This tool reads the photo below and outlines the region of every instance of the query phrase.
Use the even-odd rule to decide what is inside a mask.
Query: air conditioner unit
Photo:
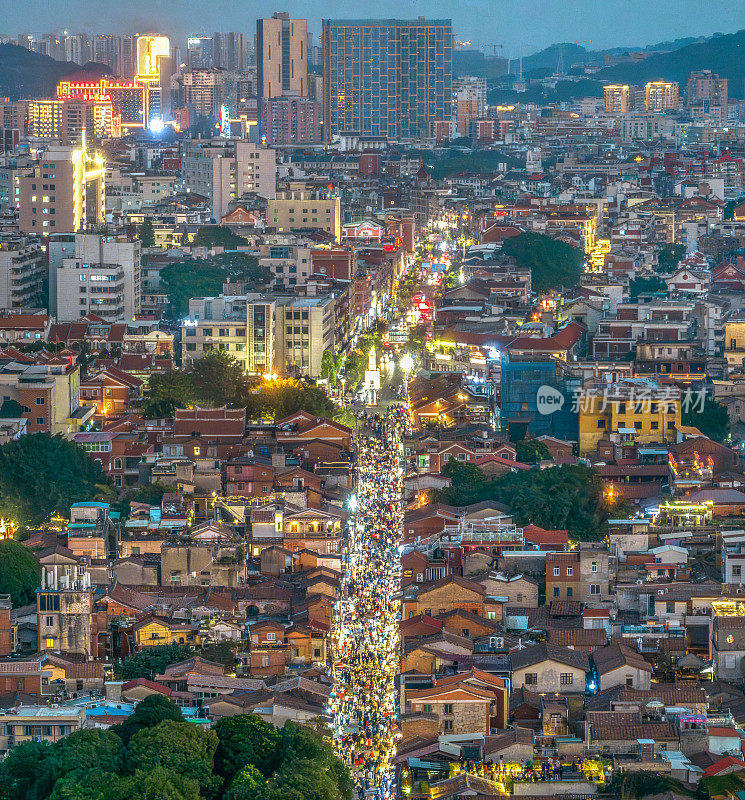
[[[661,589],[658,589],[657,592],[658,595],[663,595],[665,594],[665,590]]]

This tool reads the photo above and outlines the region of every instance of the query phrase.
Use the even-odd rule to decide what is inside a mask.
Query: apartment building
[[[130,319],[141,311],[141,245],[138,239],[81,233],[75,235],[74,241],[58,239],[50,241],[49,248],[50,282],[50,307],[59,322],[73,321],[88,314],[93,313],[109,321]]]
[[[218,223],[228,212],[230,203],[247,193],[255,193],[266,198],[274,198],[276,188],[276,159],[274,150],[246,141],[220,138],[209,140],[194,139],[181,142],[181,163],[182,185],[184,190],[206,197],[211,204],[213,218]]]
[[[267,267],[271,270],[275,286],[291,289],[295,286],[305,284],[313,270],[313,266],[310,247],[295,243],[291,238],[278,236],[266,243],[261,245],[259,251],[259,265]]]
[[[24,236],[12,234],[0,234],[0,309],[8,310],[39,307],[42,302],[42,286],[45,272],[41,248],[39,244]]]
[[[324,231],[332,235],[335,242],[339,242],[341,233],[341,213],[340,198],[329,193],[305,188],[290,188],[278,193],[277,198],[269,201],[267,211],[267,225],[271,228],[275,228],[278,233],[299,229],[315,229]]]
[[[59,145],[50,145],[38,162],[27,174],[19,176],[18,185],[19,229],[24,233],[31,233],[42,236],[63,232],[76,232],[90,225],[100,225],[104,220],[105,198],[105,163],[103,155],[79,147]]]
[[[276,374],[316,377],[320,375],[323,350],[334,348],[338,306],[337,298],[333,293],[317,296],[245,295],[195,298],[190,301],[189,318],[182,322],[183,363],[197,359],[210,350],[226,351],[243,363],[249,374]]]
[[[273,300],[254,295],[221,296],[216,297],[194,298],[190,300],[188,318],[183,321],[181,330],[182,350],[182,362],[186,363],[198,359],[211,350],[225,351],[242,363],[246,372],[250,374],[266,374],[275,370],[274,331],[275,304]]]

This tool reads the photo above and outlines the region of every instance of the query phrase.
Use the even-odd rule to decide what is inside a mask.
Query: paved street
[[[350,767],[359,799],[369,796],[383,799],[392,796],[393,770],[389,762],[395,753],[396,675],[398,668],[398,631],[399,609],[394,597],[399,588],[400,566],[398,551],[402,519],[402,490],[401,437],[407,413],[393,407],[383,414],[369,416],[364,420],[358,448],[356,506],[346,547],[342,597],[335,630],[333,675],[335,681],[332,699],[335,737],[339,753]]]

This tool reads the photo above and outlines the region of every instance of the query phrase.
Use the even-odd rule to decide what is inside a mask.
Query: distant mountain
[[[465,76],[471,76],[489,79],[496,78],[507,73],[507,60],[502,57],[488,57],[482,52],[478,50],[457,50],[453,50],[453,72],[456,77]]]
[[[707,69],[729,79],[729,95],[738,99],[743,97],[745,86],[745,29],[732,34],[716,35],[702,42],[697,42],[670,52],[655,54],[642,61],[620,64],[600,70],[595,77],[599,80],[641,85],[649,81],[662,79],[676,81],[684,86],[691,72],[697,70]]]
[[[526,73],[533,70],[550,69],[552,73],[556,70],[560,57],[563,61],[564,71],[568,70],[571,64],[590,60],[594,61],[599,54],[589,51],[583,46],[572,43],[556,43],[542,50],[523,58],[523,72]],[[512,66],[512,72],[516,74],[518,70],[516,58]]]
[[[74,73],[80,73],[81,69],[95,80],[95,75],[105,75],[109,71],[105,65],[92,63],[81,66],[72,62],[62,62],[15,45],[4,44],[0,46],[0,96],[7,96],[12,100],[54,96],[57,83],[63,78]]]

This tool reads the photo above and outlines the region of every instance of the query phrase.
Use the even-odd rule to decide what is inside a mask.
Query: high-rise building
[[[173,72],[170,42],[167,36],[157,35],[147,35],[137,37],[137,81],[145,85],[147,98],[145,124],[149,127],[157,128],[170,114],[170,79]]]
[[[485,116],[486,100],[486,79],[468,76],[454,80],[453,91],[454,113],[457,135],[461,137],[468,136],[471,120],[480,118]]]
[[[276,12],[271,19],[257,19],[257,93],[259,99],[278,97],[288,93],[303,96],[307,96],[307,19],[291,19],[286,12]]]
[[[327,139],[342,132],[394,138],[428,136],[434,121],[452,118],[452,64],[453,40],[451,20],[428,20],[421,17],[416,20],[324,20],[322,39],[324,86],[324,134]]]
[[[114,114],[111,100],[65,98],[52,100],[28,100],[27,125],[27,132],[29,136],[45,140],[56,141],[64,145],[78,145],[82,143],[84,134],[87,141],[92,142],[98,139],[120,136],[120,118]]]
[[[728,78],[722,78],[708,70],[692,71],[687,83],[686,104],[694,116],[707,115],[711,114],[719,118],[720,122],[726,121],[728,114]]]
[[[143,126],[145,115],[147,99],[147,89],[145,84],[129,79],[119,79],[101,78],[99,82],[85,81],[62,81],[57,85],[56,95],[58,100],[76,99],[81,100],[110,102],[114,116],[119,118],[121,126],[125,129]]]
[[[629,112],[630,108],[630,87],[626,85],[609,84],[604,87],[605,111],[610,114],[625,114]]]
[[[40,245],[32,239],[19,234],[1,234],[0,239],[0,309],[6,310],[39,307],[42,303],[42,285],[45,274],[44,260]]]
[[[186,64],[189,69],[204,69],[214,66],[213,55],[213,38],[204,36],[195,36],[187,38],[187,43]]]
[[[109,321],[128,320],[141,311],[141,249],[139,240],[95,234],[75,234],[74,254],[64,255],[64,245],[58,246],[53,240],[49,245],[50,274],[49,279],[49,295],[51,312],[59,322],[74,321],[83,316],[93,313]]]
[[[19,178],[19,227],[22,232],[46,236],[55,233],[67,233],[76,232],[88,226],[100,225],[104,221],[105,203],[105,161],[103,155],[78,147],[52,144],[42,154],[36,166]]]
[[[658,81],[650,82],[645,85],[645,111],[654,111],[672,109],[677,109],[679,104],[679,86],[677,82]]]
[[[316,100],[306,97],[286,95],[280,97],[263,99],[259,109],[262,138],[268,145],[285,145],[317,143],[321,141],[320,106]]]
[[[228,210],[230,202],[239,198],[246,193],[252,192],[269,199],[275,196],[277,167],[275,151],[247,141],[217,138],[212,140],[198,139],[181,141],[181,176],[184,189],[208,198],[211,204],[213,217],[218,224]]]
[[[195,68],[193,69],[183,70],[176,80],[180,87],[181,100],[184,106],[188,107],[200,116],[218,115],[225,93],[227,72],[213,68]]]

